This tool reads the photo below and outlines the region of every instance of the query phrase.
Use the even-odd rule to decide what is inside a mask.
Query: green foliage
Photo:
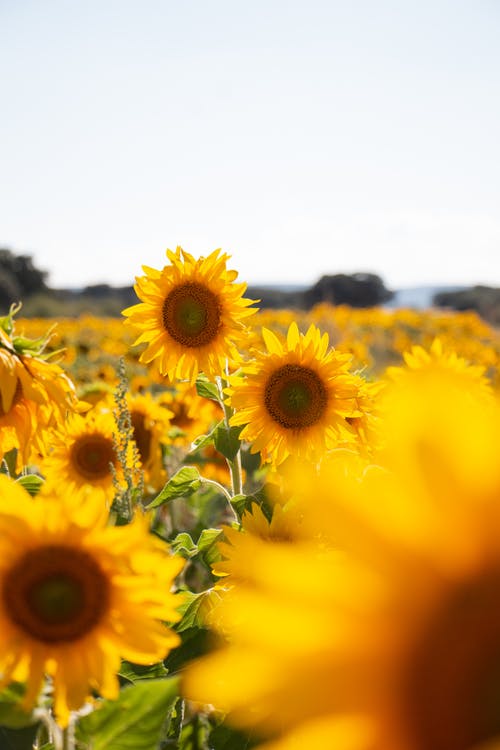
[[[123,680],[133,684],[142,680],[153,679],[161,679],[167,677],[168,671],[162,662],[151,665],[139,665],[123,660],[118,676]]]
[[[33,725],[17,729],[11,729],[0,726],[0,746],[1,750],[32,750],[35,741],[37,736],[38,729],[37,725]]]
[[[31,712],[27,712],[21,708],[20,702],[25,692],[25,686],[19,683],[13,683],[0,693],[0,726],[12,729],[18,729],[30,726],[36,723],[37,721]]]
[[[148,504],[147,509],[155,508],[166,503],[175,498],[189,496],[198,490],[202,483],[198,469],[191,466],[185,466],[175,473],[165,485],[158,495]]]
[[[84,747],[90,747],[94,750],[156,750],[164,732],[164,728],[178,695],[178,680],[174,678],[164,679],[142,680],[122,690],[117,701],[105,701],[97,710],[79,720],[76,729],[76,739]]]
[[[217,451],[219,452],[229,460],[233,462],[241,446],[239,436],[243,428],[240,426],[227,427],[224,423],[220,423],[217,427],[214,433],[214,445]]]
[[[220,403],[220,398],[218,389],[216,385],[209,381],[209,379],[202,373],[200,373],[197,378],[196,383],[196,390],[199,396],[212,400]]]

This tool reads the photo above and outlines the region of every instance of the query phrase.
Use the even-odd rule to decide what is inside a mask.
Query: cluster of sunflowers
[[[0,685],[0,747],[45,750],[201,749],[210,750],[295,750],[304,746],[345,750],[492,750],[500,747],[500,407],[497,394],[500,336],[474,315],[350,310],[322,304],[311,311],[259,312],[220,250],[198,259],[177,247],[162,270],[146,267],[135,288],[140,302],[124,311],[125,322],[86,319],[78,337],[68,320],[46,337],[40,321],[15,321],[16,308],[0,320]]]

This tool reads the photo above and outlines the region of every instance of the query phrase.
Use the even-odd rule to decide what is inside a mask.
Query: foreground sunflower
[[[239,437],[251,443],[251,452],[260,452],[263,461],[280,465],[290,454],[318,461],[326,449],[332,449],[341,442],[356,440],[356,432],[349,423],[350,419],[361,417],[363,413],[359,408],[364,381],[349,372],[350,357],[329,348],[329,338],[312,324],[305,335],[300,334],[296,323],[289,326],[286,342],[282,342],[269,329],[263,329],[263,336],[267,351],[263,353],[257,352],[254,359],[242,368],[243,377],[235,376],[230,380],[229,402],[235,413],[231,418],[231,425],[245,425]]]
[[[277,736],[265,750],[290,750],[302,747],[334,747],[340,750],[481,750],[498,748],[500,739],[500,521],[499,408],[493,402],[485,403],[475,393],[450,387],[453,377],[437,374],[393,385],[384,396],[384,467],[373,467],[351,474],[340,464],[324,464],[320,474],[302,470],[293,476],[294,487],[304,498],[304,523],[333,542],[339,554],[320,554],[293,545],[255,546],[247,584],[244,580],[220,603],[216,625],[230,636],[227,649],[207,657],[187,671],[185,694],[228,712],[230,722]]]
[[[107,513],[99,499],[90,498],[75,516],[73,503],[70,499],[41,494],[34,500],[14,481],[0,475],[0,668],[2,686],[14,681],[26,683],[25,708],[32,707],[47,675],[52,678],[55,714],[62,727],[67,724],[70,711],[79,709],[94,689],[104,698],[116,699],[119,689],[117,675],[122,657],[138,664],[150,664],[161,660],[178,642],[178,636],[158,620],[178,621],[177,598],[169,591],[184,562],[168,554],[168,548],[149,532],[145,517],[137,513],[131,525],[117,527],[107,526]]]
[[[236,344],[244,339],[245,333],[244,320],[257,311],[249,308],[253,301],[242,297],[247,284],[235,284],[237,273],[226,268],[228,256],[217,249],[208,256],[197,259],[179,247],[175,251],[167,250],[169,264],[160,271],[145,266],[146,276],[136,278],[135,290],[142,302],[123,311],[128,323],[141,333],[133,344],[147,343],[147,347],[140,357],[140,361],[148,363],[158,358],[160,372],[172,380],[176,378],[193,382],[202,370],[209,377],[225,373],[226,361],[240,360]]]

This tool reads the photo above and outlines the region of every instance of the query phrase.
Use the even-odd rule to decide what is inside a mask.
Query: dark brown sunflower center
[[[110,593],[108,579],[98,564],[87,552],[62,545],[49,545],[28,551],[5,575],[2,593],[4,607],[8,618],[28,636],[45,643],[71,642],[85,636],[99,623],[109,606]]]
[[[152,436],[151,432],[146,425],[145,415],[141,412],[135,411],[131,411],[131,421],[134,439],[142,462],[146,464],[151,454],[151,446]]]
[[[8,410],[4,409],[2,400],[0,397],[0,418],[6,416],[15,405],[22,399],[23,393],[21,382],[19,379],[17,379],[16,386],[12,400],[11,404]]]
[[[283,427],[289,429],[298,429],[308,427],[319,421],[324,414],[327,404],[327,392],[325,386],[316,372],[309,368],[294,364],[288,364],[281,367],[271,374],[265,386],[264,401],[267,410],[272,419]]]
[[[463,585],[450,596],[432,621],[415,649],[409,668],[409,680],[406,696],[408,716],[416,750],[464,750],[500,736],[500,570],[481,577],[476,581]]]
[[[174,288],[168,295],[163,303],[162,317],[164,328],[173,339],[183,346],[195,348],[204,346],[212,342],[218,335],[221,323],[221,313],[219,299],[214,293],[202,284],[195,282],[187,282]]]
[[[111,472],[110,465],[116,463],[116,454],[111,439],[103,435],[94,434],[80,436],[75,442],[71,451],[71,459],[73,467],[79,474],[90,481],[102,479],[110,475]]]

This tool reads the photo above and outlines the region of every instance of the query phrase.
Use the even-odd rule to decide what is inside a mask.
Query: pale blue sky
[[[0,245],[32,255],[54,286],[77,286],[100,282],[131,284],[143,264],[162,267],[165,248],[180,245],[197,256],[220,246],[232,256],[231,264],[247,282],[312,283],[325,273],[365,271],[379,272],[390,287],[435,283],[500,283],[500,0],[244,0],[84,0],[0,0]]]

